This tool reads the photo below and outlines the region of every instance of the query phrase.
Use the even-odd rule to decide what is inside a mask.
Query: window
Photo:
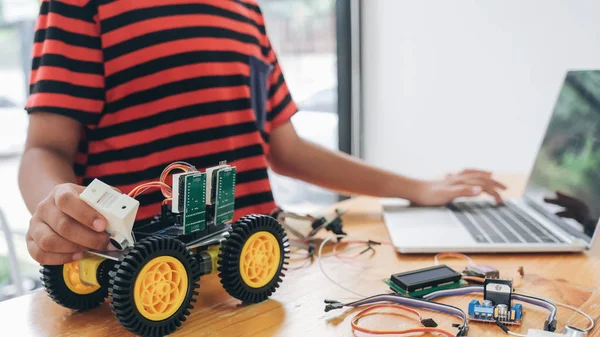
[[[337,81],[336,28],[335,0],[258,0],[266,22],[266,27],[272,45],[276,52],[290,91],[300,110],[291,120],[300,136],[331,149],[338,149]],[[337,196],[333,193],[312,185],[277,175],[272,172],[271,177],[276,201],[284,208],[300,211],[309,211],[317,207],[337,201]]]
[[[36,0],[0,0],[0,185],[2,189],[0,196],[0,223],[1,227],[0,236],[0,300],[14,296],[17,292],[12,280],[15,276],[25,276],[24,286],[26,290],[39,286],[38,265],[30,258],[26,248],[24,237],[29,221],[30,216],[20,196],[20,192],[17,183],[17,173],[20,156],[25,140],[28,120],[23,108],[28,90],[27,80],[30,66],[30,53],[33,40],[33,32],[39,4]],[[6,239],[12,239],[16,251],[15,258],[16,264],[9,264],[9,245]]]

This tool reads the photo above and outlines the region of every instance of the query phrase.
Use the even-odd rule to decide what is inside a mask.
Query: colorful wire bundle
[[[151,181],[153,182],[149,182],[141,184],[137,186],[128,193],[129,197],[135,198],[148,190],[154,188],[160,188],[161,190],[165,190],[169,191],[170,194],[171,190],[171,187],[166,184],[162,182],[156,181]]]
[[[401,335],[401,334],[424,333],[438,333],[450,337],[455,337],[452,333],[442,329],[433,327],[419,327],[400,330],[385,330],[365,328],[365,327],[359,325],[359,320],[363,318],[378,309],[392,309],[406,313],[413,314],[418,322],[422,324],[423,319],[419,311],[404,306],[393,304],[377,304],[368,307],[360,312],[352,319],[351,324],[353,330],[359,331],[365,333],[377,335],[396,334]]]
[[[364,298],[353,302],[345,303],[334,300],[325,300],[326,305],[325,312],[346,307],[357,307],[367,305],[387,303],[386,304],[392,303],[398,305],[408,306],[425,309],[448,314],[458,317],[462,320],[462,324],[457,324],[456,327],[460,330],[455,335],[441,329],[438,331],[420,331],[422,332],[427,332],[442,333],[448,336],[466,336],[469,329],[467,316],[463,310],[459,308],[450,305],[428,301],[428,300],[417,298],[407,297],[397,294],[381,294]],[[409,333],[406,330],[401,333]],[[418,330],[423,328],[414,328]],[[411,331],[414,332],[420,332],[418,331]],[[372,330],[376,332],[378,330]],[[398,334],[399,332],[393,332]]]
[[[135,198],[148,190],[154,188],[160,188],[163,195],[166,199],[161,203],[166,204],[171,200],[172,196],[172,188],[165,181],[171,171],[178,169],[187,172],[197,169],[194,166],[186,162],[181,161],[177,161],[170,164],[162,171],[159,181],[153,181],[141,184],[132,189],[128,194],[131,197]]]
[[[160,176],[159,182],[165,184],[169,188],[161,187],[161,191],[163,195],[167,198],[172,198],[172,191],[166,182],[168,175],[174,170],[180,170],[186,172],[195,171],[196,169],[194,166],[186,162],[181,161],[177,161],[170,164],[163,170]]]

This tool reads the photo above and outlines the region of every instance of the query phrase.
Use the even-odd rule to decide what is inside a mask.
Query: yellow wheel
[[[79,271],[79,265],[77,261],[63,265],[63,276],[65,284],[68,288],[68,289],[77,294],[81,295],[85,295],[90,294],[101,288],[99,285],[93,285],[89,286],[81,282]]]
[[[222,242],[218,268],[222,285],[230,295],[247,303],[256,303],[264,301],[275,291],[282,279],[289,250],[289,243],[283,227],[274,218],[264,215],[250,215],[242,218],[233,225],[229,237]]]
[[[134,301],[139,312],[146,318],[153,321],[160,321],[170,317],[180,308],[186,298],[188,287],[188,276],[185,268],[181,262],[172,256],[161,256],[153,259],[145,265],[138,275],[134,287]]]
[[[245,283],[252,288],[261,288],[270,282],[278,270],[281,257],[281,248],[279,243],[272,233],[265,231],[260,231],[249,237],[243,247],[240,258],[240,273]]]
[[[137,335],[152,337],[160,337],[170,334],[178,328],[190,313],[189,309],[193,308],[191,302],[195,301],[193,297],[198,294],[195,290],[200,276],[200,269],[194,254],[180,241],[172,238],[156,236],[146,238],[137,242],[132,249],[127,252],[115,266],[111,273],[109,295],[112,309],[120,323],[126,328]]]
[[[78,262],[74,262],[63,265],[44,265],[40,271],[42,276],[42,282],[47,293],[54,301],[64,307],[80,311],[87,310],[98,306],[103,303],[108,294],[108,272],[113,265],[113,261],[107,260],[103,260],[96,271],[96,276],[100,285],[90,286],[82,283],[79,273],[79,266]]]

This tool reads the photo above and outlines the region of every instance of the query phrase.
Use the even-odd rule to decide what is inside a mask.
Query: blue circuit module
[[[522,321],[523,311],[521,304],[515,304],[510,308],[504,304],[495,305],[490,301],[484,300],[482,304],[477,300],[473,300],[469,303],[468,310],[468,317],[470,321],[488,322],[492,323],[499,321],[505,324],[514,325],[520,325]]]

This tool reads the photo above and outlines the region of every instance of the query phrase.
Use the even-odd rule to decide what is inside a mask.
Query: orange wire
[[[171,188],[167,185],[161,182],[156,181],[152,181],[152,182],[143,183],[137,186],[129,192],[129,195],[133,195],[134,194],[142,189],[154,186],[155,187],[166,187],[170,189]]]
[[[462,276],[462,279],[469,281],[471,281],[479,283],[484,283],[485,281],[485,279],[483,278],[472,276]]]
[[[168,186],[165,181],[171,171],[175,170],[176,169],[182,170],[184,172],[188,172],[192,168],[188,166],[183,164],[177,163],[172,163],[165,168],[161,174],[159,182],[166,184]],[[161,191],[165,197],[170,198],[168,197],[172,197],[172,192],[171,187],[166,188],[162,187],[161,186]]]
[[[476,265],[474,261],[468,256],[464,254],[460,253],[441,253],[434,256],[434,262],[435,266],[440,264],[439,260],[443,258],[454,258],[458,259],[465,260],[472,266]]]
[[[148,189],[153,188],[165,188],[169,190],[172,189],[167,185],[161,182],[155,181],[152,182],[144,183],[137,186],[128,193],[128,197],[129,196],[134,198],[143,193]]]
[[[358,321],[372,311],[378,309],[388,308],[410,313],[416,316],[416,320],[420,323],[422,319],[421,313],[416,310],[396,304],[379,304],[370,306],[360,312],[352,319],[351,323],[352,329],[358,331],[369,334],[381,335],[388,334],[405,334],[421,332],[424,333],[440,333],[448,337],[454,337],[455,335],[443,329],[439,328],[421,327],[405,329],[406,330],[379,330],[366,328],[358,325]]]
[[[172,194],[172,188],[165,181],[165,180],[170,172],[176,169],[179,169],[185,172],[189,172],[194,167],[177,162],[168,165],[161,174],[159,181],[153,181],[141,184],[133,188],[127,195],[134,198],[143,193],[149,189],[154,188],[160,188],[161,192],[167,198],[161,203],[166,204],[171,200]]]

